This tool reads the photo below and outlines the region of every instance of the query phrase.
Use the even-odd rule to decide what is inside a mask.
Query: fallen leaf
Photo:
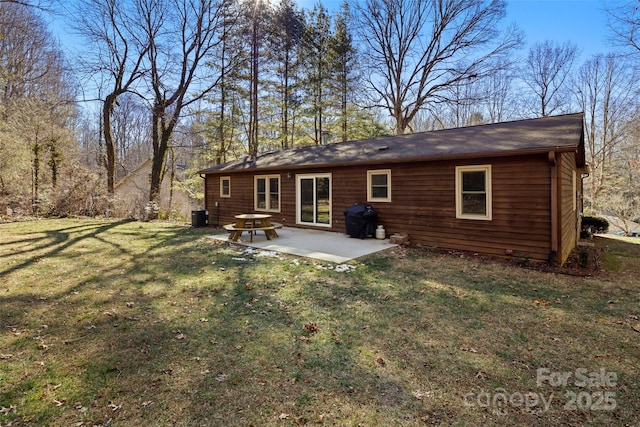
[[[0,354],[0,359],[3,360],[7,360],[12,358],[14,356],[11,354]]]
[[[382,367],[384,367],[386,364],[385,360],[383,358],[379,357],[376,360],[376,364]]]
[[[224,374],[221,374],[216,377],[215,378],[216,381],[221,382],[226,381],[228,379],[228,375]]]
[[[537,300],[537,298],[534,302],[535,305],[540,306],[547,306],[549,305],[549,301],[543,300]]]
[[[478,372],[475,377],[479,379],[486,379],[487,377],[487,373],[483,371],[478,371]]]
[[[431,394],[431,392],[425,392],[421,390],[416,390],[412,392],[412,394],[416,399],[421,400],[425,397],[429,397]]]
[[[310,333],[316,333],[318,332],[318,328],[316,323],[314,322],[309,322],[303,326],[303,329]]]
[[[112,403],[111,402],[108,406],[113,412],[117,411],[122,408],[122,404],[117,405]]]
[[[17,408],[15,405],[11,405],[8,407],[4,407],[0,408],[0,414],[2,414],[6,415],[12,412],[17,412]]]
[[[179,340],[182,340],[186,338],[186,335],[182,333],[180,333],[176,335],[175,338]]]
[[[290,415],[285,413],[281,413],[279,416],[280,421],[281,420],[285,420],[289,418],[290,416]]]
[[[64,400],[60,401],[56,399],[53,399],[53,403],[57,406],[59,407],[64,406],[64,405],[66,401]]]

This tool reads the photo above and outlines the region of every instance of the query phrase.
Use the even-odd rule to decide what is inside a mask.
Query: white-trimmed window
[[[491,165],[474,165],[472,166],[460,166],[456,167],[456,217],[461,219],[492,220],[491,191]]]
[[[367,202],[391,202],[391,169],[386,169],[384,170],[371,170],[367,171]]]
[[[255,194],[254,207],[256,211],[261,211],[280,212],[280,175],[264,175],[262,176],[255,176],[254,186]]]
[[[230,193],[230,177],[228,176],[222,176],[224,177],[220,177],[220,197],[228,198],[231,196]]]

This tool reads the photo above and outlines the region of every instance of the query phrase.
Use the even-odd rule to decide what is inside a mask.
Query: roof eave
[[[253,172],[266,172],[280,170],[292,170],[322,168],[330,168],[366,165],[395,164],[421,162],[427,162],[444,161],[477,159],[498,158],[544,154],[553,151],[558,153],[569,152],[574,152],[579,158],[580,154],[580,148],[578,144],[577,146],[567,146],[543,147],[531,149],[527,149],[478,153],[467,153],[447,155],[440,155],[424,157],[406,157],[395,159],[376,159],[338,162],[311,163],[299,164],[285,164],[277,166],[265,167],[252,167],[234,168],[214,170],[204,170],[198,173],[204,175],[210,175],[229,174]]]

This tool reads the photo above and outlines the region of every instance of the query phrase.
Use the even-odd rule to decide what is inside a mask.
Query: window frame
[[[381,169],[377,170],[367,170],[367,202],[392,202],[392,196],[391,189],[392,191],[391,178],[391,169]],[[373,192],[373,175],[386,175],[387,179],[387,182],[386,186],[387,190],[387,197],[374,197]]]
[[[476,165],[456,166],[455,171],[455,181],[456,217],[458,219],[483,220],[488,221],[492,221],[492,175],[491,170],[492,168],[490,164],[484,165]],[[477,194],[485,194],[485,214],[481,214],[463,213],[463,174],[466,172],[484,172],[485,183],[483,192],[474,192]]]
[[[319,227],[331,228],[333,223],[333,173],[311,173],[309,174],[296,174],[296,224],[299,225]],[[316,201],[317,193],[317,178],[327,178],[329,183],[329,213],[328,217],[329,221],[328,223],[317,222],[317,204],[314,208],[314,222],[302,221],[302,214],[301,210],[302,206],[302,186],[301,182],[306,179],[313,179],[314,183],[314,201]]]
[[[267,175],[254,175],[254,210],[264,212],[281,212],[281,179],[280,174],[269,174]],[[278,184],[278,204],[277,208],[271,208],[270,205],[271,192],[270,185],[270,180],[276,177]],[[265,180],[265,203],[266,207],[262,208],[258,207],[258,180],[263,179]]]
[[[220,179],[220,197],[223,198],[230,198],[231,196],[231,185],[230,180],[231,182],[231,177],[229,176],[221,176]],[[226,181],[228,182],[228,192],[226,195],[223,190],[224,188],[223,182]]]

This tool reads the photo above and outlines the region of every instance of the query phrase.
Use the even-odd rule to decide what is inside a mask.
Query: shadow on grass
[[[347,425],[391,425],[454,424],[531,425],[605,423],[638,415],[637,374],[632,365],[638,352],[634,333],[620,332],[615,323],[635,300],[601,306],[603,299],[633,296],[586,280],[527,272],[520,275],[504,267],[492,269],[472,261],[412,252],[404,259],[377,254],[362,260],[352,272],[333,272],[327,266],[290,257],[262,257],[229,244],[217,244],[204,237],[210,230],[142,223],[90,224],[52,221],[46,243],[38,231],[17,234],[2,244],[11,264],[0,279],[0,347],[4,356],[0,370],[0,407],[17,409],[0,419],[20,425],[290,425],[312,424]],[[464,394],[502,387],[511,391],[559,391],[536,387],[535,369],[542,366],[560,370],[606,366],[620,375],[620,409],[617,413],[567,412],[557,405],[550,414],[534,415],[510,407],[509,417],[496,417],[491,408],[465,407]]]
[[[100,238],[100,235],[106,233],[114,228],[132,221],[115,221],[113,222],[90,222],[72,226],[67,226],[51,230],[45,230],[42,232],[28,232],[23,234],[23,238],[14,239],[0,242],[0,246],[19,246],[23,248],[13,251],[13,255],[24,255],[25,260],[10,267],[0,270],[0,277],[25,267],[31,263],[44,257],[51,257],[80,242],[90,238]],[[30,254],[38,254],[33,256]]]
[[[175,345],[181,345],[175,336],[189,333],[184,325],[175,326],[173,317],[162,315],[173,304],[162,300],[163,296],[182,295],[185,277],[195,275],[210,262],[205,253],[192,253],[194,243],[204,232],[181,227],[160,227],[123,222],[73,222],[58,221],[47,223],[42,231],[35,230],[16,234],[3,241],[7,261],[0,280],[0,322],[2,329],[3,366],[0,370],[0,406],[8,408],[18,403],[17,420],[38,425],[53,425],[72,411],[77,400],[85,411],[76,413],[76,418],[88,415],[92,408],[86,400],[114,399],[137,388],[122,378],[136,378],[133,372],[149,374],[164,371],[158,367],[169,362]],[[106,403],[102,409],[110,410]]]

